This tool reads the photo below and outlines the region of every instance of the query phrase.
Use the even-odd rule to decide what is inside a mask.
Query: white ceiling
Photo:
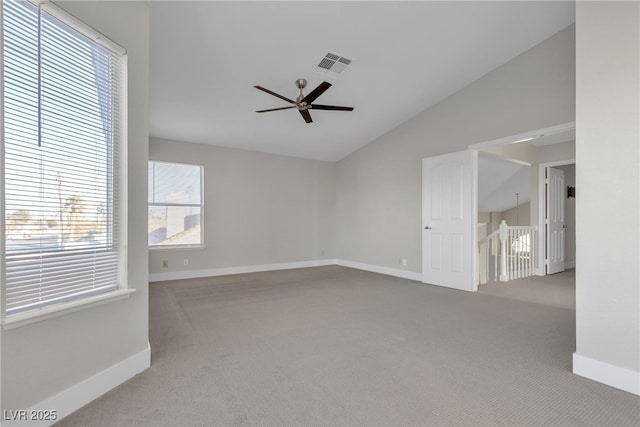
[[[573,23],[575,14],[573,2],[519,1],[473,2],[217,2],[151,1],[150,134],[156,137],[332,161],[340,159],[511,59]],[[285,102],[252,87],[258,84],[293,99],[298,93],[294,83],[299,77],[310,81],[305,94],[325,80],[334,85],[315,102],[355,107],[353,112],[311,111],[314,122],[306,125],[295,109],[258,114],[254,110],[286,106]],[[328,51],[354,60],[342,74],[329,78],[318,71],[317,65]]]

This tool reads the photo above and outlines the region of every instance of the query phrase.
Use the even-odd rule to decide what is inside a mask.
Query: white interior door
[[[564,200],[566,187],[565,182],[564,171],[553,168],[547,168],[546,195],[546,244],[547,274],[554,274],[565,270],[565,205]]]
[[[422,282],[431,284],[469,291],[477,290],[476,270],[475,266],[477,261],[476,246],[477,203],[476,199],[477,189],[477,152],[470,150],[423,159],[423,181],[422,189],[423,193],[422,268]]]

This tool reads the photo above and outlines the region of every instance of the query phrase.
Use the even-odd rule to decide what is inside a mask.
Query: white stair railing
[[[499,235],[500,231],[497,230],[478,241],[478,256],[479,264],[482,263],[486,267],[483,269],[479,269],[479,284],[485,284],[489,282],[493,271],[494,281],[497,281],[499,247]],[[494,262],[493,269],[491,269],[491,261],[492,257]]]
[[[535,252],[537,226],[508,226],[504,219],[497,230],[478,241],[479,262],[484,262],[486,267],[485,274],[479,276],[479,284],[484,284],[488,282],[492,272],[495,281],[506,281],[533,276],[535,272]],[[490,261],[493,256],[493,270]]]

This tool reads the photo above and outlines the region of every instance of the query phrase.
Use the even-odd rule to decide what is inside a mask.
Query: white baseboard
[[[324,260],[313,260],[297,262],[240,266],[194,270],[188,270],[172,272],[149,274],[149,282],[157,282],[171,280],[176,280],[218,276],[235,274],[282,270],[331,265],[338,265],[368,271],[399,277],[412,280],[421,281],[421,273],[381,266],[338,259],[328,259]]]
[[[47,426],[69,415],[80,408],[150,367],[151,357],[151,351],[149,343],[146,349],[90,377],[31,407],[27,412],[42,410],[56,410],[57,420],[53,421],[17,421],[13,422],[4,420],[2,426]]]
[[[613,365],[574,353],[573,356],[573,373],[637,395],[640,395],[640,372],[634,371],[614,365]]]
[[[339,259],[334,262],[338,265],[353,268],[377,273],[394,276],[417,281],[421,281],[422,277],[421,273],[409,271],[387,267],[363,263]]]
[[[535,274],[539,276],[546,276],[547,274],[544,267],[540,267],[542,268],[536,268],[535,270]],[[575,261],[571,261],[569,262],[565,262],[565,270],[568,269],[575,269],[576,267],[576,263]]]
[[[149,274],[149,281],[153,282],[209,277],[246,273],[270,271],[291,269],[332,265],[336,264],[336,259],[329,259],[325,260],[313,260],[297,262],[277,263],[273,264],[251,265],[229,267],[194,270],[190,270],[162,273]]]

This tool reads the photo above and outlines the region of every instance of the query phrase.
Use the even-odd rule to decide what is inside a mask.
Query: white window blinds
[[[3,315],[8,316],[83,297],[118,289],[120,213],[119,199],[120,143],[123,132],[120,118],[124,75],[124,55],[96,38],[91,30],[83,31],[79,25],[70,26],[50,13],[26,1],[4,0],[2,10],[4,47],[3,54],[4,174],[4,226]]]

